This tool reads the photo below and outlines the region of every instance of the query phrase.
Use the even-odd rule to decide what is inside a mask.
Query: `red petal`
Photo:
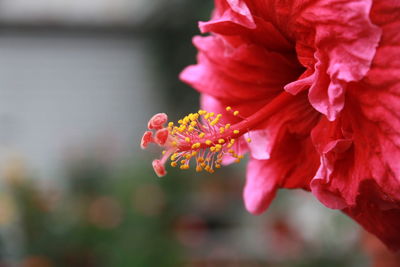
[[[331,0],[327,1],[318,1],[313,4],[305,6],[293,25],[293,29],[298,43],[297,47],[313,47],[315,52],[315,80],[310,89],[310,102],[316,109],[327,116],[329,120],[334,120],[342,109],[344,104],[344,96],[347,84],[351,82],[360,81],[368,72],[381,36],[381,30],[371,22],[369,15],[371,6],[371,0],[360,0],[350,1]],[[301,58],[301,53],[306,50],[297,50]]]
[[[380,1],[373,7],[371,17],[382,27],[383,31],[382,41],[377,51],[370,70],[363,81],[349,85],[342,116],[334,122],[322,121],[318,127],[313,132],[315,144],[321,156],[321,165],[319,173],[312,181],[312,190],[322,202],[329,207],[342,209],[367,229],[384,241],[386,245],[393,249],[400,249],[400,104],[400,59],[398,52],[400,48],[400,33],[398,29],[400,25],[400,2]],[[352,146],[340,145],[346,140],[352,140]],[[385,19],[373,14],[385,14]]]
[[[273,172],[274,170],[268,165],[268,161],[262,161],[251,159],[248,164],[247,169],[247,181],[244,190],[244,197],[246,209],[250,212],[254,214],[259,214],[266,210],[275,196],[278,186],[277,175]]]
[[[200,28],[203,32],[214,31],[215,27],[222,26],[220,27],[226,28],[233,27],[237,24],[247,28],[251,29],[256,27],[254,20],[244,0],[215,0],[216,8],[214,13],[213,20],[209,22],[200,22]]]
[[[380,190],[379,186],[372,180],[365,180],[360,186],[360,194],[357,198],[357,206],[346,208],[343,211],[363,226],[365,229],[374,234],[386,244],[391,250],[400,250],[400,203],[390,201]]]
[[[297,78],[301,71],[301,69],[292,55],[284,55],[274,52],[269,52],[260,47],[243,43],[237,47],[233,47],[227,43],[220,37],[209,36],[211,37],[194,38],[195,45],[199,48],[200,52],[198,56],[198,64],[187,68],[181,73],[180,78],[201,92],[211,95],[222,100],[236,102],[245,100],[251,101],[270,98],[276,96],[282,89],[285,84]]]
[[[289,134],[285,134],[280,138],[280,142],[276,144],[269,160],[261,160],[251,159],[248,165],[246,184],[244,191],[244,197],[246,208],[251,212],[255,214],[259,214],[267,209],[275,195],[277,188],[301,188],[309,190],[309,186],[310,178],[316,170],[318,166],[318,159],[310,139],[308,138],[301,139],[297,136]]]

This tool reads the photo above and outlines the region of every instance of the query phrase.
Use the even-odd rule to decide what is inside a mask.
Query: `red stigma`
[[[148,129],[151,130],[153,129],[156,130],[162,129],[164,124],[167,122],[168,118],[168,116],[164,113],[158,113],[151,118],[148,123]]]
[[[155,135],[155,143],[156,143],[160,145],[164,145],[166,143],[169,133],[168,129],[167,128],[163,128],[163,129],[158,130]]]
[[[147,148],[148,144],[154,142],[153,136],[153,132],[149,131],[146,131],[143,136],[141,140],[141,148],[143,149]]]
[[[159,159],[155,159],[154,161],[153,159],[152,165],[154,170],[158,177],[162,177],[166,175],[167,172],[166,171],[164,166]]]

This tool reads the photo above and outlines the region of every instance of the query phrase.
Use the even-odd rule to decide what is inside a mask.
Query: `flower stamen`
[[[178,167],[184,171],[190,168],[191,161],[195,161],[195,168],[197,172],[206,171],[210,173],[214,173],[214,169],[220,168],[223,156],[229,156],[235,158],[235,162],[239,162],[243,157],[239,152],[239,146],[236,140],[244,134],[255,127],[260,122],[266,119],[274,113],[292,97],[288,93],[283,92],[270,103],[252,115],[238,123],[233,125],[223,122],[222,114],[217,114],[203,110],[190,114],[179,120],[177,125],[170,121],[165,128],[168,119],[167,115],[163,113],[156,114],[150,120],[148,124],[148,130],[156,130],[155,135],[150,131],[146,131],[142,138],[141,146],[143,150],[151,143],[155,143],[164,148],[162,157],[153,161],[153,168],[159,177],[166,175],[165,164],[169,158],[171,167]],[[235,110],[228,106],[225,111],[231,112],[235,116],[239,116],[239,111]],[[246,140],[249,144],[251,140],[249,136]]]

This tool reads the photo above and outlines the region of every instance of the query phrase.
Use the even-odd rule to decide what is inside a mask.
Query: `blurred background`
[[[304,191],[281,191],[269,211],[262,216],[252,216],[245,211],[241,197],[245,174],[245,164],[227,167],[212,175],[199,175],[192,171],[181,172],[170,170],[166,178],[158,179],[153,172],[150,161],[161,153],[157,148],[144,152],[139,150],[139,143],[149,118],[157,112],[167,112],[173,120],[198,109],[198,94],[178,80],[178,74],[186,66],[194,63],[196,52],[191,43],[192,36],[198,34],[197,21],[208,19],[213,5],[212,0],[0,0],[0,266],[46,267],[61,266],[272,266],[372,266],[373,261],[386,265],[380,244],[360,230],[357,225],[339,212],[326,209]]]

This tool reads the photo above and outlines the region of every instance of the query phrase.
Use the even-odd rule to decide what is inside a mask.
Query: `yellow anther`
[[[166,152],[164,149],[162,152],[162,154],[163,156]]]
[[[227,153],[234,154],[235,153],[233,149],[231,149],[227,151],[229,152]]]
[[[230,148],[234,145],[230,143],[230,144],[227,145],[227,148]]]
[[[216,114],[214,112],[210,112],[212,113],[209,113],[210,117],[212,117]]]
[[[185,170],[189,169],[189,165],[182,165],[181,164],[180,169]]]
[[[249,143],[251,143],[252,139],[251,141],[251,138],[247,138],[246,141]]]
[[[189,137],[185,137],[185,141],[187,142],[191,142],[191,139]]]
[[[216,172],[211,168],[207,171],[212,174],[212,173]]]
[[[186,126],[182,124],[178,129],[178,131],[183,132],[186,130]]]
[[[212,146],[211,148],[210,146],[210,151],[213,152],[216,150],[216,147]]]
[[[169,122],[168,125],[169,127],[173,127],[174,125],[174,123],[173,122]]]
[[[224,144],[225,142],[225,140],[221,138],[221,139],[218,140],[219,145],[220,144]]]
[[[224,127],[220,127],[219,131],[221,134],[225,132],[225,128]]]
[[[207,140],[205,141],[206,145],[211,145],[212,143],[212,141],[211,140]]]
[[[198,157],[197,160],[197,162],[201,163],[204,162],[204,158],[202,157]]]
[[[196,172],[201,172],[203,170],[201,166],[199,164],[196,168]]]
[[[197,122],[195,121],[193,121],[189,124],[192,126],[196,126],[197,124]]]
[[[194,156],[198,155],[197,154],[197,152],[196,151],[192,151],[191,155]]]
[[[171,162],[170,166],[171,164],[171,167],[176,167],[177,165],[177,163],[175,162]]]
[[[229,123],[225,125],[225,128],[226,130],[230,128],[231,124],[229,124]]]
[[[219,159],[215,162],[219,164],[222,163],[222,159]]]
[[[237,116],[239,113],[239,111],[234,111],[233,114],[235,116]]]
[[[196,143],[192,145],[192,149],[200,148],[201,144],[200,143]]]
[[[238,130],[234,130],[233,133],[235,134],[239,134],[241,132]]]
[[[206,133],[201,132],[198,136],[200,137],[198,138],[204,138],[205,134]]]
[[[177,121],[179,122],[177,123],[182,124],[183,123],[182,119]]]
[[[186,159],[190,159],[191,158],[191,154],[187,154],[184,156]]]
[[[176,147],[177,145],[178,147],[178,143],[175,141],[173,141],[172,144],[172,146]]]
[[[216,144],[215,147],[219,149],[223,148],[222,147],[220,144]],[[220,140],[221,140],[221,139],[220,138]]]
[[[181,160],[180,162],[181,164],[185,164],[186,162],[186,160]]]
[[[227,106],[226,109],[226,111],[231,111],[233,109],[229,106]]]
[[[236,143],[235,142],[235,139],[231,139],[230,142],[232,144]]]
[[[219,121],[219,118],[217,118],[212,121],[210,123],[211,126],[215,126]]]
[[[238,155],[239,160],[240,159],[243,159],[244,157],[244,155]]]
[[[194,127],[190,126],[188,128],[189,133],[190,132],[194,131]]]
[[[219,164],[215,164],[215,168],[221,168],[221,165]]]
[[[222,116],[222,114],[217,114],[216,118],[219,118],[219,120]]]
[[[198,113],[199,115],[203,115],[207,112],[204,110],[199,110]]]
[[[204,162],[199,165],[204,168],[208,165]]]

